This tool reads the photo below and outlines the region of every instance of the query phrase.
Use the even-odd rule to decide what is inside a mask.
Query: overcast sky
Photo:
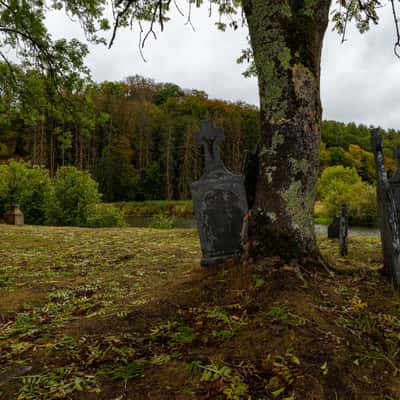
[[[246,37],[247,33],[246,28],[221,32],[214,25],[216,17],[208,18],[207,9],[193,10],[192,19],[196,32],[186,23],[186,18],[175,12],[171,21],[166,24],[164,32],[158,36],[158,40],[149,40],[143,51],[147,62],[142,61],[138,48],[138,29],[119,31],[114,46],[109,50],[103,46],[90,46],[90,54],[87,58],[87,63],[92,72],[92,76],[96,81],[111,80],[121,80],[128,76],[137,74],[162,82],[173,82],[184,88],[189,88],[207,91],[209,97],[235,101],[239,100],[258,105],[258,93],[256,79],[244,78],[241,74],[245,67],[235,63],[242,49],[247,47]],[[349,31],[347,43],[341,44],[339,35],[328,28],[323,50],[321,91],[324,110],[324,119],[378,125],[387,128],[400,129],[400,60],[395,57],[393,51],[394,36],[395,32],[390,8],[381,10],[381,24],[362,36],[354,29]],[[83,39],[79,26],[73,23],[59,13],[53,12],[48,19],[48,26],[54,37],[62,37]]]

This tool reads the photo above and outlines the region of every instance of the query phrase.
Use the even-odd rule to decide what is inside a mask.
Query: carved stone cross
[[[204,150],[205,158],[205,163],[204,176],[205,176],[215,171],[220,170],[226,171],[223,162],[220,157],[219,146],[224,140],[224,133],[222,128],[218,128],[214,127],[211,120],[204,120],[200,122],[201,128],[199,132],[195,133],[195,141],[199,146],[203,146]]]

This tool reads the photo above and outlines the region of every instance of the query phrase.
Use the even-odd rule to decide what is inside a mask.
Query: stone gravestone
[[[217,264],[229,258],[240,255],[247,227],[244,221],[248,208],[243,176],[233,174],[226,169],[220,157],[219,146],[223,141],[224,137],[223,129],[214,127],[211,120],[201,121],[201,131],[195,134],[195,143],[204,147],[205,163],[204,173],[200,179],[192,184],[191,190],[203,257],[200,263],[204,266]]]
[[[343,204],[341,208],[341,212],[339,222],[340,227],[339,230],[340,255],[345,257],[348,253],[348,208],[346,204]]]
[[[378,206],[380,217],[380,226],[382,245],[384,260],[384,271],[397,288],[400,288],[400,239],[399,196],[399,191],[398,178],[400,175],[399,167],[394,176],[389,181],[384,165],[384,160],[383,147],[380,129],[371,129],[372,143],[372,149],[374,153],[377,172],[377,188]]]
[[[14,203],[12,203],[4,215],[4,220],[6,224],[15,225],[24,225],[24,216],[18,205]]]
[[[328,225],[328,238],[334,239],[338,239],[339,238],[340,230],[340,217],[338,217],[336,216],[332,222],[332,223]]]

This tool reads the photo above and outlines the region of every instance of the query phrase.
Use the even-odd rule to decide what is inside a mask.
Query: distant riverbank
[[[191,201],[146,201],[142,202],[127,202],[113,203],[113,205],[120,209],[124,215],[125,221],[130,227],[150,227],[154,226],[158,227],[160,223],[167,223],[167,227],[171,227],[185,229],[195,229],[196,227],[192,203]],[[379,229],[375,227],[367,227],[351,226],[349,234],[353,236],[379,236]],[[332,220],[328,217],[322,218],[319,213],[315,220],[316,233],[319,235],[327,235],[327,224]],[[320,204],[316,204],[317,213],[320,211]]]

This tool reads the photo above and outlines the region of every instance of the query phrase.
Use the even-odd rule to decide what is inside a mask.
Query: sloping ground
[[[118,229],[91,230],[74,228],[11,227],[0,225],[0,399],[235,399],[363,399],[400,399],[400,296],[376,272],[381,263],[378,239],[353,238],[350,243],[351,255],[347,258],[336,259],[337,243],[323,239],[321,248],[341,272],[331,275],[283,264],[276,258],[233,267],[226,266],[215,271],[205,271],[198,268],[199,252],[195,231],[186,230]]]

